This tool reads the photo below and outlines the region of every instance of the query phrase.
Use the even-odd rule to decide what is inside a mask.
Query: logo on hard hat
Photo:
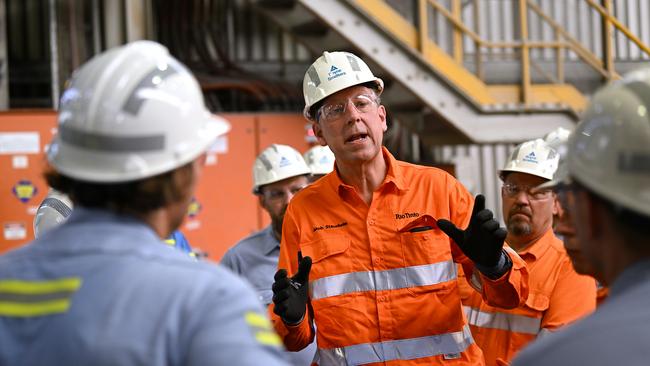
[[[330,162],[330,160],[328,156],[327,155],[323,155],[325,156],[322,156],[319,162],[319,163],[324,164],[326,164]]]
[[[333,65],[332,65],[329,72],[328,73],[328,81],[330,81],[336,78],[342,76],[347,74],[340,69]]]
[[[33,185],[30,181],[26,180],[20,180],[17,184],[13,186],[12,191],[13,193],[21,202],[26,203],[33,197],[38,193],[37,187]]]
[[[188,207],[187,214],[189,218],[193,218],[197,216],[200,212],[202,208],[202,205],[193,197]]]
[[[526,155],[523,159],[524,162],[537,163],[538,163],[538,161],[535,152],[533,151]]]
[[[281,168],[292,164],[290,160],[283,156],[280,161],[279,163],[279,167],[281,167]]]

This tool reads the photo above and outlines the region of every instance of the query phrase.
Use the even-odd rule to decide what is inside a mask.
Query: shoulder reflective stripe
[[[71,302],[71,297],[79,288],[82,282],[80,278],[63,278],[57,280],[45,281],[5,280],[0,280],[0,316],[17,317],[26,317],[39,316],[62,313],[68,310]]]
[[[265,316],[254,311],[249,311],[244,314],[245,322],[251,327],[257,342],[263,345],[278,347],[282,345],[282,341],[273,329],[270,320]]]
[[[168,245],[173,246],[177,243],[176,242],[173,238],[171,239],[166,239],[165,238],[164,243]]]
[[[541,322],[541,318],[536,318],[520,315],[505,313],[492,313],[484,312],[474,308],[466,306],[463,306],[464,311],[468,319],[468,323],[475,326],[485,328],[491,328],[526,334],[536,335],[540,332]]]
[[[49,315],[66,312],[70,305],[70,299],[59,299],[61,300],[48,301],[37,303],[30,303],[10,302],[0,301],[0,316],[13,317],[29,317]]]
[[[457,278],[456,266],[452,260],[448,261],[425,265],[400,268],[382,271],[355,272],[320,278],[310,283],[311,298],[314,300],[356,292],[390,290],[413,287],[433,285],[453,280]]]
[[[319,348],[317,354],[319,365],[335,366],[342,365],[362,365],[372,363],[400,360],[408,360],[463,352],[474,342],[467,324],[462,331],[418,338],[402,339],[382,342],[361,344],[331,349],[325,349]]]
[[[265,329],[272,329],[272,326],[270,321],[264,316],[258,313],[250,311],[250,312],[245,313],[245,321],[251,326],[260,328]]]
[[[82,282],[81,278],[75,277],[63,278],[55,280],[46,281],[26,280],[0,280],[0,293],[40,294],[62,291],[75,291],[80,287]]]
[[[280,347],[283,344],[280,338],[275,332],[271,331],[260,331],[255,333],[255,338],[257,342],[263,345],[268,346]]]

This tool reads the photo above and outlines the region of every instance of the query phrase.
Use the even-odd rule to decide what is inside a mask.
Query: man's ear
[[[604,214],[604,207],[586,191],[582,190],[579,190],[574,205],[579,206],[580,215],[582,215],[582,219],[580,225],[585,225],[579,229],[584,230],[587,235],[587,238],[599,238],[603,233],[603,225],[606,225],[607,219]]]
[[[385,133],[387,131],[387,127],[386,112],[385,108],[383,105],[379,105],[378,109],[378,113],[382,122],[382,129]]]
[[[318,121],[312,123],[312,129],[316,138],[321,146],[327,146],[327,143],[323,136],[322,130]]]
[[[554,193],[552,193],[553,199],[553,207],[552,212],[553,216],[561,216],[563,212],[563,210],[561,206],[558,198],[556,194]]]
[[[267,207],[265,205],[264,195],[259,193],[257,194],[259,205],[266,210],[267,210]]]

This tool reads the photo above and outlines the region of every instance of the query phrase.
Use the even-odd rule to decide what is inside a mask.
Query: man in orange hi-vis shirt
[[[316,333],[318,349],[314,365],[484,365],[483,355],[474,342],[463,314],[457,280],[456,262],[470,273],[486,302],[506,308],[518,307],[527,297],[527,274],[524,262],[513,250],[504,247],[505,231],[485,208],[484,197],[479,195],[475,201],[463,186],[451,176],[438,169],[410,164],[396,160],[382,145],[383,134],[386,130],[386,111],[379,99],[384,85],[360,58],[348,52],[325,52],[307,71],[303,84],[306,104],[305,116],[312,121],[315,134],[322,145],[328,145],[335,155],[335,170],[297,194],[286,211],[280,248],[279,269],[275,276],[273,304],[270,309],[275,327],[289,350],[298,350],[309,344]]]
[[[523,143],[515,148],[500,175],[504,183],[502,188],[503,214],[508,230],[507,242],[526,262],[529,274],[529,295],[526,303],[514,309],[503,309],[486,304],[474,290],[462,295],[466,313],[476,343],[483,351],[487,365],[495,365],[510,361],[526,344],[548,331],[553,331],[593,311],[596,306],[596,283],[593,278],[576,273],[560,239],[555,236],[552,228],[553,218],[559,208],[551,188],[539,188],[540,184],[551,180],[558,166],[559,154],[541,139]]]

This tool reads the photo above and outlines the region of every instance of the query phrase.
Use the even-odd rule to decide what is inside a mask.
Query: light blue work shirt
[[[0,365],[286,365],[282,349],[261,305],[249,285],[218,265],[195,261],[184,253],[163,244],[151,228],[135,218],[116,215],[107,211],[76,208],[69,220],[31,243],[0,257]]]
[[[650,259],[628,267],[616,280],[610,288],[609,296],[592,315],[555,333],[550,334],[523,350],[513,362],[513,366],[548,366],[571,365],[607,366],[614,365],[637,366],[650,364],[650,283]]]
[[[280,247],[280,244],[273,234],[271,225],[241,240],[234,246],[228,250],[221,260],[221,264],[249,281],[253,286],[257,292],[260,301],[267,306],[271,303],[273,294],[271,289],[274,281],[274,276],[277,270]],[[316,340],[304,349],[298,352],[287,352],[293,366],[306,366],[310,365],[316,351]]]

